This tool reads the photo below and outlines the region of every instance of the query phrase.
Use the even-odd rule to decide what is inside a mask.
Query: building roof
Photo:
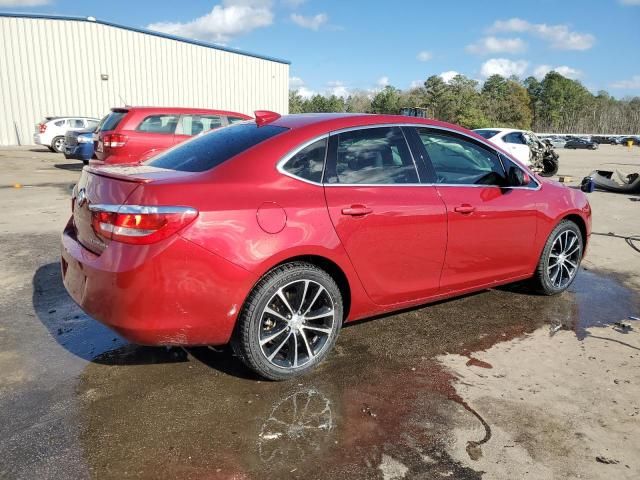
[[[131,27],[97,19],[93,17],[68,16],[60,15],[22,13],[0,12],[0,17],[5,17],[35,19],[42,19],[66,21],[76,21],[94,23],[140,33],[182,42],[213,49],[261,59],[284,64],[290,64],[291,62],[286,60],[234,49],[202,41],[182,37],[136,27]]]

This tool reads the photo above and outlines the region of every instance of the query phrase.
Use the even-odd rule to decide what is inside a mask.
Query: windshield
[[[162,168],[190,172],[202,172],[213,168],[240,153],[288,129],[284,127],[269,125],[258,127],[254,121],[249,123],[240,123],[227,127],[211,131],[197,136],[168,150],[149,160],[144,164]]]

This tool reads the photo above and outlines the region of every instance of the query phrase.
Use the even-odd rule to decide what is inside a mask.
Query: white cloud
[[[640,0],[619,0],[619,3],[626,6],[639,6],[640,4]]]
[[[293,90],[294,90],[305,85],[305,83],[302,78],[293,76],[295,77],[289,77],[289,88]]]
[[[621,89],[640,89],[640,75],[633,75],[630,79],[624,80],[620,80],[612,83],[611,86],[612,88]]]
[[[424,86],[424,81],[420,80],[413,80],[410,84],[409,88],[411,89],[420,88]]]
[[[298,7],[306,2],[306,0],[281,0],[283,4],[289,7],[290,8],[296,8]]]
[[[439,75],[445,83],[448,83],[460,73],[456,71],[446,71],[439,74]]]
[[[5,7],[3,6],[14,7],[26,7],[46,5],[52,2],[49,0],[0,0],[0,6]]]
[[[349,96],[350,92],[343,82],[339,81],[331,81],[327,83],[328,87],[326,93],[329,95],[333,95],[345,98]]]
[[[247,33],[257,28],[265,27],[272,24],[274,16],[271,9],[272,5],[271,0],[223,0],[221,4],[215,5],[210,12],[189,22],[160,22],[147,25],[148,29],[181,36],[216,42],[224,42],[236,36]]]
[[[512,18],[507,20],[498,20],[490,27],[489,31],[494,33],[507,32],[512,32],[529,33],[549,42],[553,48],[564,50],[586,50],[592,47],[595,42],[595,37],[591,34],[572,31],[567,25],[561,24],[554,25],[540,24],[534,24],[518,18]]]
[[[417,55],[417,60],[421,62],[426,62],[432,59],[432,53],[428,51],[420,51]]]
[[[481,39],[477,42],[473,44],[467,45],[466,50],[471,53],[483,55],[484,54],[507,53],[518,53],[524,51],[526,48],[526,44],[521,38],[498,38],[494,36],[489,36]]]
[[[290,17],[292,21],[301,27],[317,31],[323,25],[327,22],[329,18],[327,14],[323,13],[318,14],[313,16],[305,16],[298,14],[293,13]]]
[[[544,78],[549,71],[554,71],[566,77],[571,79],[575,79],[579,78],[583,74],[580,70],[564,65],[555,67],[548,65],[540,65],[533,70],[533,76],[539,79]]]
[[[519,77],[523,75],[528,66],[528,62],[521,60],[514,61],[503,58],[491,58],[481,65],[481,76],[485,78],[497,74],[507,78],[514,75]]]
[[[381,76],[377,81],[377,85],[382,88],[383,88],[389,85],[389,77],[387,76]]]

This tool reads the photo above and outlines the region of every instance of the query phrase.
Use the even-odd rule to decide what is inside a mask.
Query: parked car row
[[[110,113],[101,120],[81,117],[47,117],[37,125],[34,140],[36,144],[45,145],[53,151],[64,153],[65,158],[82,160],[86,164],[91,160],[107,164],[140,162],[160,152],[193,136],[251,118],[244,114],[222,110],[182,108],[148,107],[113,108]]]

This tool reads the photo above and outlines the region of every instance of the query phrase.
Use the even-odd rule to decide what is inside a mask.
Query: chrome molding
[[[455,187],[488,188],[495,188],[517,190],[540,190],[542,186],[532,172],[518,161],[505,152],[499,151],[485,139],[476,138],[465,133],[451,128],[421,123],[407,123],[387,123],[362,125],[335,130],[315,137],[290,151],[276,165],[277,170],[284,175],[315,186],[334,187],[402,187],[407,186],[411,187],[420,186]],[[474,142],[479,143],[489,150],[495,153],[498,157],[502,155],[526,172],[535,183],[537,187],[504,187],[493,185],[455,184],[428,183],[394,184],[334,184],[314,182],[289,173],[283,167],[289,160],[303,149],[321,139],[347,132],[373,128],[388,128],[391,127],[402,127],[425,128],[453,133],[465,137]],[[408,141],[402,132],[414,162],[414,167],[420,180],[420,175]],[[322,178],[324,179],[328,149],[328,142],[325,154],[325,162],[323,166]]]

